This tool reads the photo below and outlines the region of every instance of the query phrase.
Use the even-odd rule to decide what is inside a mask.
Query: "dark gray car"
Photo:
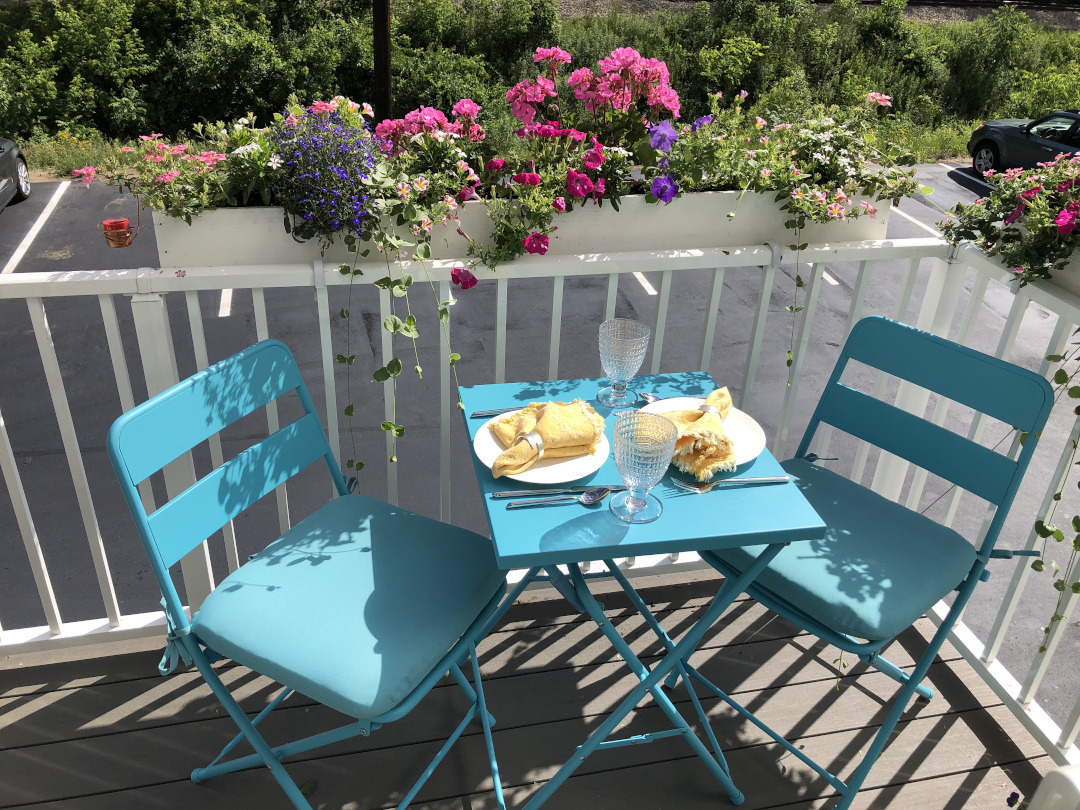
[[[1073,153],[1080,152],[1080,110],[1057,111],[1036,120],[1010,119],[987,121],[974,132],[968,144],[968,150],[973,158],[973,167],[980,175],[991,169],[998,170],[1011,167],[1031,168],[1042,162],[1053,160],[1061,152]]]
[[[12,200],[19,201],[26,199],[31,194],[31,184],[26,160],[21,154],[16,144],[9,140],[0,138],[0,211]]]

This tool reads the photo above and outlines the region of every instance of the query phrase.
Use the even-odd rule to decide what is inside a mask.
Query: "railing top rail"
[[[183,277],[176,273],[182,268],[158,267],[52,273],[20,273],[0,275],[0,299],[48,298],[78,295],[131,294],[236,288],[305,287],[313,285],[312,264],[289,263],[269,265],[232,265],[225,267],[185,267]],[[498,266],[498,276],[505,278],[531,278],[570,275],[604,275],[612,273],[766,265],[774,261],[774,251],[770,244],[716,248],[550,256],[527,256]],[[879,260],[925,257],[948,258],[949,244],[940,238],[913,238],[812,244],[797,254],[800,262]],[[464,258],[429,261],[425,266],[432,281],[449,281],[451,269],[468,261]],[[382,275],[380,261],[368,259],[357,266],[369,271],[355,281],[370,284]],[[349,279],[338,272],[337,265],[323,266],[327,284],[347,284]],[[424,273],[424,266],[415,262],[402,262],[401,270],[416,275]],[[777,246],[781,262],[795,262],[796,252]],[[319,257],[313,248],[312,262]]]

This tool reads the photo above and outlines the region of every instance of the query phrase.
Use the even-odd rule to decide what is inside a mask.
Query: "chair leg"
[[[875,653],[859,655],[860,659],[877,669],[902,685],[907,684],[910,679],[909,674],[879,655]],[[915,688],[915,692],[919,697],[929,700],[933,698],[934,693],[932,689],[919,682]]]
[[[238,705],[232,695],[222,682],[197,645],[192,644],[195,648],[192,655],[193,661],[223,707],[236,724],[240,731],[255,750],[256,754],[269,769],[274,777],[297,810],[311,810],[311,806],[244,711]],[[206,769],[196,769],[192,774],[193,781],[200,781],[199,772]]]

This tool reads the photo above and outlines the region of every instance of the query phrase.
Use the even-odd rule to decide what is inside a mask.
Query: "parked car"
[[[976,130],[969,141],[968,150],[973,158],[973,167],[980,175],[991,169],[998,170],[1011,167],[1030,168],[1052,159],[1061,152],[1080,152],[1080,109],[1055,112],[1036,120],[1008,119],[987,121]]]
[[[26,199],[31,194],[31,183],[26,160],[21,154],[16,144],[9,140],[0,138],[0,211],[12,200],[19,201]]]

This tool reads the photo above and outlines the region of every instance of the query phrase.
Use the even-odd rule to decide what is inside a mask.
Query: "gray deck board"
[[[155,673],[159,652],[142,650],[89,660],[0,662],[0,808],[86,810],[201,807],[207,810],[288,806],[265,769],[227,775],[197,786],[187,778],[192,768],[206,764],[235,731],[196,673],[183,671],[163,680]],[[498,722],[494,733],[507,799],[520,808],[636,682],[594,627],[549,593],[532,593],[480,648],[489,704]],[[1004,807],[1011,791],[1029,796],[1052,762],[953,649],[945,648],[928,675],[936,699],[911,706],[855,804],[859,809]],[[857,662],[837,675],[836,652],[747,600],[743,600],[712,630],[691,663],[820,761],[835,763],[846,777],[850,756],[868,743],[896,684]],[[287,766],[298,783],[314,780],[313,807],[358,810],[393,807],[466,708],[453,685],[439,685],[410,716],[365,738],[356,738],[292,760]],[[733,806],[683,741],[674,738],[595,754],[550,800],[551,808],[719,808]],[[723,703],[698,690],[749,808],[824,808],[834,790]],[[481,734],[473,727],[423,789],[414,807],[430,810],[480,810],[495,807]],[[689,581],[649,588],[643,594],[669,633],[688,628],[716,586]],[[295,694],[262,726],[270,743],[324,730],[344,718]],[[662,654],[661,646],[618,593],[603,596],[611,621],[647,664]],[[256,713],[277,690],[270,681],[226,662],[222,673],[247,712]],[[933,627],[925,620],[893,645],[889,658],[907,667]],[[647,701],[623,723],[620,733],[635,734],[666,727],[661,711]],[[671,693],[676,704],[689,711],[689,695],[682,686]]]

